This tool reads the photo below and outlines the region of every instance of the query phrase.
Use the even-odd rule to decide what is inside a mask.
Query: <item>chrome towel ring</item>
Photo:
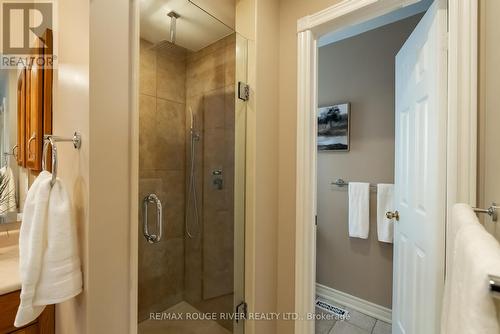
[[[57,151],[56,142],[72,142],[75,149],[81,149],[81,136],[79,132],[74,132],[73,137],[71,138],[63,137],[52,135],[44,135],[44,141],[42,155],[42,169],[47,172],[46,165],[46,156],[48,149],[49,144],[52,149],[52,174],[51,187],[55,184],[57,177],[57,168],[58,164],[57,155]]]

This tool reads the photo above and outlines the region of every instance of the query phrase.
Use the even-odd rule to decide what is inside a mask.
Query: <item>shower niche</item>
[[[153,194],[161,201],[162,238],[157,242],[151,242],[143,236],[144,222],[148,222],[149,232],[157,230],[158,211],[151,204],[148,210],[139,214],[138,277],[138,333],[188,333],[209,331],[215,333],[243,333],[242,323],[226,319],[244,299],[243,293],[244,247],[242,242],[235,242],[244,239],[244,187],[234,179],[244,177],[244,155],[245,103],[236,98],[237,81],[246,81],[246,40],[220,21],[187,0],[177,7],[153,6],[159,2],[145,1],[141,6],[141,18],[139,108],[139,203]],[[168,321],[150,319],[150,314],[158,312],[177,313],[214,313],[227,315],[225,319],[190,321],[186,320]],[[154,20],[163,20],[160,25]]]

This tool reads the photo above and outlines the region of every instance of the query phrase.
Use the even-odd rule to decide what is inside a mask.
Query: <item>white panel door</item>
[[[445,248],[446,128],[447,106],[447,9],[445,0],[436,0],[421,20],[396,57],[396,141],[395,210],[399,211],[400,220],[395,223],[394,246],[393,327],[393,333],[418,334],[438,334],[444,278]]]

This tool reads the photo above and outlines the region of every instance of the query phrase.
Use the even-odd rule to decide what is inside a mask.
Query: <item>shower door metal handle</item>
[[[156,194],[150,194],[144,198],[143,203],[143,234],[146,239],[149,243],[157,243],[161,240],[163,232],[162,215],[162,205],[160,200]],[[148,207],[150,203],[155,204],[156,210],[156,230],[154,235],[149,232],[148,219]]]

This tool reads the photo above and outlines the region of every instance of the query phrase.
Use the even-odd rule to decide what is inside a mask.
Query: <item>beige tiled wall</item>
[[[165,238],[158,244],[148,244],[142,236],[142,217],[140,212],[139,236],[139,321],[147,318],[150,312],[162,311],[184,299],[205,312],[230,312],[232,308],[233,278],[234,208],[234,171],[235,47],[235,35],[231,35],[197,52],[193,53],[172,45],[154,51],[150,43],[141,39],[140,70],[140,106],[139,165],[140,171],[139,190],[140,202],[147,194],[154,193],[158,195],[163,204]],[[201,135],[195,146],[196,182],[199,219],[197,226],[193,218],[194,207],[186,202],[189,179],[190,145],[190,114],[195,114],[195,129]],[[221,190],[214,188],[212,172],[217,169],[222,169],[224,184]],[[184,214],[187,210],[189,214],[189,225],[193,238],[185,238]],[[148,213],[151,229],[155,218],[153,206]],[[231,322],[223,325],[231,326]]]
[[[140,171],[139,188],[140,204],[146,195],[154,193],[159,197],[163,205],[164,238],[157,244],[148,244],[142,236],[142,209],[139,215],[139,294],[138,298],[139,321],[148,317],[150,312],[162,311],[183,300],[184,270],[184,229],[185,191],[185,92],[186,70],[186,51],[181,48],[171,45],[154,51],[148,42],[141,40],[140,57],[140,104],[139,167]],[[151,205],[148,216],[151,229],[154,229],[155,215],[154,209]]]

